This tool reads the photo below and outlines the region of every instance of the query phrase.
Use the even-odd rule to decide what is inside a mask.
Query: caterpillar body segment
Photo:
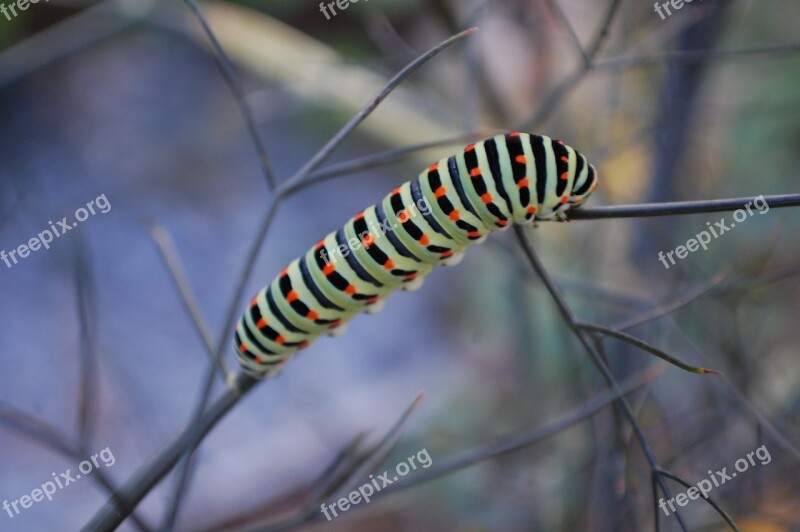
[[[352,217],[342,228],[327,235],[304,255],[290,263],[272,282],[258,293],[236,326],[233,342],[238,361],[249,374],[259,377],[275,374],[288,359],[322,334],[339,335],[356,313],[378,311],[387,296],[397,289],[410,290],[418,288],[434,266],[457,264],[467,248],[484,240],[491,232],[506,229],[513,224],[532,225],[536,220],[565,219],[567,210],[580,206],[594,191],[598,183],[596,171],[581,154],[561,141],[544,136],[513,132],[468,145],[462,152],[433,164],[421,172],[419,176],[395,189],[379,202]]]

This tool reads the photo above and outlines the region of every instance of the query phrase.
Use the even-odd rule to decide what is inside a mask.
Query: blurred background
[[[221,329],[270,196],[254,143],[195,17],[182,1],[123,0],[94,3],[51,0],[0,20],[0,249],[9,252],[103,194],[111,205],[11,267],[0,266],[0,500],[17,500],[81,460],[108,447],[116,463],[98,470],[118,487],[186,426],[196,406],[208,368],[208,356],[148,228],[156,225],[169,237],[215,343],[229,334]],[[563,139],[595,162],[602,182],[588,206],[796,193],[800,158],[800,4],[791,0],[688,3],[662,20],[650,2],[554,0],[362,0],[327,18],[315,1],[204,2],[200,6],[240,78],[279,181],[285,181],[404,65],[453,33],[475,25],[479,31],[436,56],[401,85],[335,153],[327,165],[422,143],[519,129]],[[258,385],[204,440],[175,530],[245,530],[292,518],[314,501],[327,466],[359,434],[374,445],[423,389],[426,394],[378,474],[425,448],[435,467],[472,450],[554,421],[603,393],[607,385],[524,257],[511,231],[471,250],[459,267],[434,271],[421,291],[395,294],[380,314],[356,317],[343,337],[322,339],[289,363],[281,377]],[[602,343],[617,382],[651,377],[628,398],[659,465],[693,484],[765,444],[772,462],[752,467],[710,494],[745,530],[800,531],[800,330],[799,326],[800,214],[792,207],[756,215],[667,270],[656,255],[675,249],[724,214],[542,223],[530,232],[538,254],[579,320],[611,326],[644,318],[661,304],[675,308],[627,331],[680,359],[725,372],[723,377],[689,374],[614,339]],[[352,509],[330,522],[302,523],[299,530],[651,530],[654,522],[650,468],[627,420],[610,407],[540,442]],[[237,308],[319,238],[431,163],[466,145],[467,137],[305,187],[282,202]],[[109,497],[93,473],[13,517],[0,510],[0,530],[79,530]],[[158,527],[171,504],[175,475],[170,475],[136,509],[145,526]],[[680,512],[691,530],[723,530],[724,522],[710,506],[695,501]],[[662,515],[662,530],[681,530],[676,517]],[[686,488],[668,480],[674,495]],[[120,530],[140,528],[128,519]]]

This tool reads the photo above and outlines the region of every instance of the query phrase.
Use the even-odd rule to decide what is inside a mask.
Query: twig
[[[769,54],[781,55],[800,51],[800,43],[790,43],[786,44],[773,45],[735,50],[715,50],[711,49],[691,50],[679,50],[645,56],[622,56],[602,61],[594,62],[593,70],[605,70],[624,69],[634,67],[658,66],[666,62],[675,63],[684,63],[697,62],[715,59],[743,59],[755,56]]]
[[[591,332],[595,332],[621,340],[662,359],[673,365],[691,373],[702,374],[722,374],[718,370],[692,366],[683,362],[661,350],[656,348],[645,342],[635,337],[628,334],[598,325],[580,322],[576,322],[573,324],[575,328]]]
[[[739,532],[739,529],[730,515],[721,508],[711,497],[704,493],[703,497],[708,504],[714,508],[717,512],[727,523],[734,531]],[[653,475],[664,476],[673,480],[681,484],[687,489],[694,486],[674,474],[662,469],[658,470],[653,472]],[[660,513],[656,512],[657,520],[660,518]],[[657,522],[657,527],[659,526]]]
[[[731,274],[731,268],[727,268],[720,272],[709,281],[672,301],[660,305],[638,316],[616,323],[612,328],[618,330],[623,330],[630,329],[660,318],[667,316],[701,297],[708,294],[722,283]]]
[[[111,531],[120,525],[135,507],[161,480],[174,467],[195,441],[198,433],[202,438],[229,412],[231,408],[259,382],[241,371],[236,375],[233,387],[225,388],[223,393],[199,419],[195,420],[145,464],[120,488],[115,497],[106,502],[81,530],[86,532]]]
[[[172,279],[178,290],[181,300],[191,319],[192,323],[206,350],[212,364],[216,366],[223,383],[227,380],[229,372],[224,358],[216,359],[214,342],[207,324],[200,310],[189,281],[173,243],[169,235],[163,227],[152,220],[147,225],[148,232],[159,250]]]
[[[569,220],[576,220],[622,218],[649,217],[730,211],[742,208],[753,201],[753,197],[738,198],[677,202],[667,202],[581,208],[569,212]],[[800,205],[800,194],[787,194],[783,195],[762,196],[770,208],[780,208]]]
[[[82,461],[90,454],[80,446],[74,446],[68,442],[69,438],[57,429],[24,413],[10,406],[0,403],[0,423],[17,432],[30,438],[35,442],[75,461]],[[109,478],[99,468],[93,471],[92,478],[102,486],[113,499],[116,492],[116,488]],[[133,511],[130,516],[133,524],[141,530],[146,531],[152,529]]]
[[[267,152],[265,144],[256,123],[253,113],[236,76],[232,65],[194,0],[182,0],[194,14],[211,44],[215,61],[224,79],[235,99],[245,121],[249,134],[254,142],[265,178],[270,189],[274,189],[276,185],[274,173]]]
[[[281,185],[278,190],[279,197],[285,196],[288,191],[307,178],[309,174],[328,158],[337,147],[352,133],[359,124],[365,120],[384,99],[391,93],[393,89],[424,64],[446,48],[477,31],[477,28],[470,28],[447,39],[416,59],[390,79],[384,88],[369,102],[365,108],[356,115],[344,126],[305,164],[286,182]]]
[[[304,181],[285,188],[284,193],[287,197],[304,188],[328,179],[344,176],[356,172],[387,165],[400,160],[407,155],[432,148],[474,141],[487,136],[484,132],[471,132],[440,140],[415,144],[374,154],[340,163],[332,164],[310,173]]]
[[[93,331],[89,324],[94,323],[90,282],[91,274],[85,252],[83,239],[75,236],[73,250],[73,264],[78,317],[80,325],[81,346],[80,351],[80,383],[78,389],[78,433],[81,446],[86,447],[92,436],[94,409],[98,403],[97,396],[97,361]]]

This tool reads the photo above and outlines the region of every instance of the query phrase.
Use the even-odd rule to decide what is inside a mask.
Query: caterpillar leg
[[[457,252],[444,259],[440,261],[440,265],[449,267],[454,266],[458,264],[463,260],[464,256],[464,252]]]
[[[418,290],[422,286],[424,281],[424,277],[420,276],[413,280],[404,284],[401,288],[403,291],[412,292]]]

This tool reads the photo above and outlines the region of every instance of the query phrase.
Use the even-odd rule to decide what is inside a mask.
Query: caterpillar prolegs
[[[275,373],[296,351],[305,347],[322,333],[340,334],[353,314],[378,310],[386,296],[399,288],[407,290],[418,288],[434,266],[456,264],[467,247],[484,240],[490,232],[507,228],[512,224],[530,225],[541,219],[566,219],[565,212],[580,205],[597,187],[597,173],[581,154],[561,141],[544,136],[513,132],[469,145],[459,154],[443,159],[427,168],[415,179],[396,188],[380,202],[355,215],[340,229],[327,235],[304,255],[291,262],[270,284],[259,291],[238,323],[235,332],[235,350],[239,361],[247,373],[259,378]]]

